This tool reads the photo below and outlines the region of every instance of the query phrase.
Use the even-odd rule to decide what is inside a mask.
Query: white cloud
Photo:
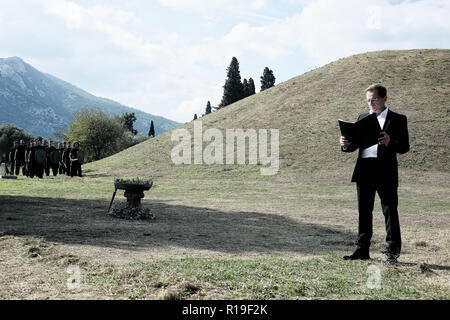
[[[66,21],[68,28],[79,29],[83,23],[84,27],[88,25],[94,26],[98,23],[103,23],[107,21],[111,24],[125,25],[132,20],[136,20],[137,18],[133,12],[126,11],[116,7],[97,5],[87,8],[80,6],[74,2],[62,0],[41,0],[46,12],[59,17]]]
[[[194,113],[203,114],[207,99],[214,105],[220,102],[227,65],[233,55],[241,62],[241,76],[257,78],[265,65],[273,68],[277,65],[291,71],[283,78],[276,73],[278,83],[301,72],[346,56],[372,50],[418,48],[449,48],[449,28],[450,2],[441,0],[405,1],[393,4],[386,0],[349,0],[343,1],[321,0],[283,0],[281,5],[269,1],[183,0],[157,0],[162,6],[131,1],[124,5],[111,6],[109,2],[96,1],[94,5],[83,5],[74,0],[40,0],[31,6],[28,2],[0,0],[0,18],[4,31],[0,30],[0,40],[10,44],[0,49],[2,53],[10,53],[23,46],[21,56],[46,67],[42,71],[52,73],[91,92],[152,113],[165,116],[178,121],[190,121]],[[41,33],[47,36],[41,39]],[[16,32],[8,32],[8,28]]]
[[[282,3],[294,4],[299,5],[303,5],[301,6],[307,5],[314,1],[315,0],[281,0]]]
[[[69,29],[87,29],[102,33],[107,36],[109,41],[115,45],[132,53],[136,57],[140,58],[144,61],[152,61],[156,63],[163,57],[167,58],[171,56],[171,50],[164,43],[156,44],[146,41],[134,34],[126,30],[123,25],[127,23],[132,19],[136,19],[134,13],[107,6],[95,6],[87,8],[80,6],[73,2],[61,0],[42,0],[46,12],[63,20]]]
[[[241,52],[248,51],[270,59],[273,59],[294,53],[293,47],[298,47],[298,42],[296,41],[297,35],[295,31],[295,19],[286,19],[285,21],[279,22],[275,22],[269,25],[261,27],[252,27],[247,23],[244,22],[237,25],[226,35],[220,39],[220,45],[225,48],[232,48]]]
[[[75,3],[63,1],[46,0],[42,2],[45,6],[47,13],[52,14],[59,17],[65,21],[68,28],[71,29],[80,29],[84,19],[85,23],[91,19],[88,19],[89,13],[88,11],[75,4]]]
[[[238,52],[252,52],[269,59],[276,59],[303,51],[307,53],[314,65],[321,65],[346,56],[368,51],[387,49],[404,49],[430,47],[448,48],[450,44],[448,35],[450,31],[450,25],[447,18],[450,14],[450,1],[434,0],[412,2],[408,1],[393,4],[385,0],[374,2],[370,0],[349,0],[345,1],[323,0],[312,1],[304,0],[284,0],[291,3],[297,3],[305,6],[301,12],[263,26],[251,26],[245,22],[235,25],[230,32],[216,42],[223,48],[231,48]]]
[[[263,8],[266,4],[266,0],[249,0],[245,1],[237,0],[210,0],[206,1],[202,0],[158,0],[162,5],[178,9],[188,10],[193,11],[200,11],[204,12],[214,10],[222,10],[231,11],[236,10],[255,9],[259,9]]]
[[[188,53],[194,61],[209,59],[213,63],[228,61],[230,56],[247,53],[274,60],[297,54],[302,51],[306,53],[312,63],[318,66],[354,54],[370,51],[388,49],[403,49],[433,47],[449,48],[450,40],[446,35],[450,34],[450,25],[446,17],[450,14],[450,2],[436,0],[412,2],[408,1],[395,4],[384,1],[379,1],[375,4],[370,0],[351,0],[338,2],[330,0],[306,1],[294,1],[305,6],[301,13],[292,15],[280,21],[276,21],[263,26],[252,26],[245,22],[237,24],[225,35],[218,39],[212,39],[208,42],[188,48]],[[189,105],[193,107],[198,102],[194,99],[183,103],[179,106],[178,113],[184,108],[190,111]]]
[[[448,35],[450,31],[450,24],[448,18],[450,14],[450,2],[443,0],[432,0],[412,2],[406,1],[396,4],[392,4],[385,0],[377,1],[375,6],[372,0],[351,0],[338,2],[330,0],[319,0],[307,6],[298,17],[299,23],[299,35],[302,47],[316,64],[320,65],[343,57],[362,52],[386,49],[406,49],[432,47],[448,48],[450,44]]]
[[[375,5],[370,5],[366,10],[366,26],[370,29],[381,29],[381,9],[380,7]]]
[[[172,119],[176,121],[182,122],[186,122],[193,119],[195,113],[199,117],[205,112],[206,104],[205,99],[198,97],[192,99],[181,102],[177,108],[169,111],[168,116]]]

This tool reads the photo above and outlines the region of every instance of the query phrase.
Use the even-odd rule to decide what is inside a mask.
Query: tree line
[[[57,131],[54,134],[53,144],[78,141],[85,155],[85,162],[98,160],[114,154],[148,139],[155,136],[155,130],[153,120],[151,120],[149,131],[147,135],[140,134],[134,129],[133,125],[136,120],[135,113],[125,113],[120,116],[116,115],[110,115],[106,112],[98,108],[82,109],[75,112],[73,119],[69,124],[67,132]],[[39,136],[35,136],[11,124],[5,124],[0,127],[0,158],[1,162],[9,162],[8,154],[14,143],[23,140],[28,144],[33,140],[50,140]]]
[[[227,77],[225,81],[222,99],[217,107],[212,107],[210,101],[207,101],[207,103],[204,115],[210,114],[213,109],[217,110],[256,93],[254,80],[250,77],[248,80],[244,78],[242,82],[239,67],[239,63],[236,57],[233,57],[229,66],[227,69]],[[276,78],[275,77],[272,70],[265,66],[262,77],[260,77],[261,87],[261,92],[274,86]],[[193,120],[198,118],[196,113]]]

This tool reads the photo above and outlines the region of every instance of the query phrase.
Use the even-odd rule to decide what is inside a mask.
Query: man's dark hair
[[[382,98],[386,97],[387,93],[387,89],[383,86],[380,84],[372,84],[364,91],[367,92],[371,92],[375,91],[377,92],[379,97]]]

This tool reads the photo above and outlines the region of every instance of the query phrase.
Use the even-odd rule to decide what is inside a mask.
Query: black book
[[[341,135],[345,137],[351,144],[357,144],[360,148],[364,149],[378,143],[378,139],[382,130],[379,124],[376,114],[374,113],[361,119],[354,123],[345,121],[340,119],[338,120],[341,132]]]

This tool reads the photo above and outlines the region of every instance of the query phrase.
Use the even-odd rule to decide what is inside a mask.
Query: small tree
[[[18,141],[23,140],[27,143],[35,137],[24,130],[15,126],[11,124],[5,124],[0,126],[0,162],[8,162],[8,157],[9,151],[13,146],[14,141]]]
[[[121,118],[123,122],[124,127],[134,135],[138,134],[137,133],[137,130],[134,129],[133,126],[134,123],[137,119],[134,112],[130,113],[126,113],[122,114]]]
[[[196,120],[197,118],[197,114],[194,114],[194,116],[193,120]]]
[[[123,118],[118,116],[111,117],[105,112],[98,108],[93,109],[81,109],[75,112],[73,120],[69,125],[67,136],[70,141],[78,141],[80,144],[80,148],[84,150],[85,154],[85,159],[88,161],[98,160],[116,153],[130,146],[133,140],[133,134],[123,126]]]
[[[272,70],[271,70],[267,67],[264,68],[263,75],[260,77],[261,81],[261,91],[263,91],[269,88],[274,86],[275,82],[275,77]]]
[[[209,100],[207,103],[207,104],[205,112],[205,114],[210,114],[212,110],[211,105]]]
[[[149,137],[153,137],[155,136],[155,132],[153,120],[151,120],[150,128],[149,131],[148,135]]]

